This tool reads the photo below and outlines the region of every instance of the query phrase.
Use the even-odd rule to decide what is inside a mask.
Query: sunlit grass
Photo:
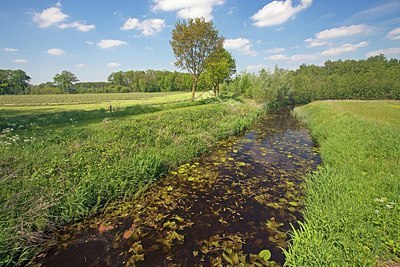
[[[315,138],[320,143],[323,165],[316,174],[309,177],[306,183],[306,197],[304,215],[304,223],[299,230],[294,231],[292,244],[287,254],[287,266],[376,266],[377,262],[400,261],[400,127],[399,120],[400,116],[399,101],[324,101],[313,103],[295,109],[295,113],[308,123]]]
[[[89,216],[104,208],[111,201],[123,198],[130,198],[148,184],[159,178],[166,170],[191,159],[204,152],[218,140],[241,131],[255,119],[262,108],[245,101],[215,99],[204,102],[185,102],[160,106],[136,106],[112,113],[97,111],[89,113],[72,112],[65,111],[58,117],[53,114],[40,114],[32,119],[28,116],[15,116],[10,120],[5,120],[0,137],[0,266],[20,264],[31,257],[46,236],[44,232],[63,224]],[[6,123],[12,123],[12,127],[5,127]]]
[[[168,93],[120,93],[78,94],[28,95],[0,95],[0,114],[3,116],[9,116],[13,114],[24,115],[58,112],[78,110],[84,110],[109,109],[110,105],[115,109],[119,109],[138,104],[143,105],[162,104],[174,102],[186,101],[191,98],[191,93],[185,92],[170,92]],[[209,93],[199,93],[198,96],[202,99],[211,95]]]

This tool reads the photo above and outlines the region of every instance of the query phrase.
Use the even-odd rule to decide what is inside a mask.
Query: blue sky
[[[52,77],[63,70],[70,70],[82,81],[105,81],[112,71],[157,69],[176,70],[173,64],[174,56],[169,42],[176,20],[199,16],[213,20],[220,34],[225,37],[225,48],[231,52],[237,61],[238,71],[256,72],[261,68],[273,68],[277,63],[280,67],[294,69],[303,63],[321,65],[325,60],[352,59],[363,59],[383,52],[388,58],[400,56],[400,0],[288,0],[282,1],[246,0],[123,0],[113,1],[97,0],[65,1],[33,0],[0,0],[0,69],[22,69],[30,75],[34,84],[48,81],[52,81]]]

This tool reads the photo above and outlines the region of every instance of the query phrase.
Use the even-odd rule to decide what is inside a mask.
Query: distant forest
[[[241,73],[220,85],[220,91],[243,94],[249,98],[253,98],[261,102],[266,102],[273,106],[304,104],[315,100],[330,99],[400,99],[400,63],[398,59],[387,59],[383,54],[363,60],[326,61],[323,66],[309,65],[302,65],[296,70],[281,69],[277,67],[272,71],[262,70],[258,73]],[[192,80],[190,74],[186,73],[154,70],[140,71],[112,72],[108,78],[108,82],[74,82],[68,91],[65,90],[55,82],[49,82],[36,85],[29,85],[30,77],[21,70],[0,70],[0,94],[37,94],[70,93],[154,92],[185,91],[190,91]],[[198,90],[212,90],[212,86],[208,80],[206,74],[199,79]]]

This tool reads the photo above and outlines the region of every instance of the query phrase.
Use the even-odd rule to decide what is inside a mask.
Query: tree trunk
[[[213,84],[213,88],[214,96],[218,96],[218,92],[219,94],[218,89],[218,84]]]
[[[192,78],[192,101],[194,101],[196,89],[198,80],[198,77],[197,77],[193,75]]]

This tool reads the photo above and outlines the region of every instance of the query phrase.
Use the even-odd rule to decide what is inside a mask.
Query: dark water
[[[302,219],[299,212],[302,204],[302,184],[304,175],[316,168],[320,160],[307,129],[291,116],[289,111],[282,111],[262,117],[251,129],[241,136],[222,141],[214,151],[189,164],[185,164],[151,187],[141,196],[133,202],[120,204],[112,211],[102,217],[75,225],[63,233],[59,244],[37,258],[36,262],[45,266],[227,266],[240,266],[241,263],[247,266],[262,266],[266,264],[258,255],[261,250],[268,249],[272,255],[268,266],[282,265],[285,259],[281,249],[287,247],[288,233],[292,224],[296,227],[297,221]]]

